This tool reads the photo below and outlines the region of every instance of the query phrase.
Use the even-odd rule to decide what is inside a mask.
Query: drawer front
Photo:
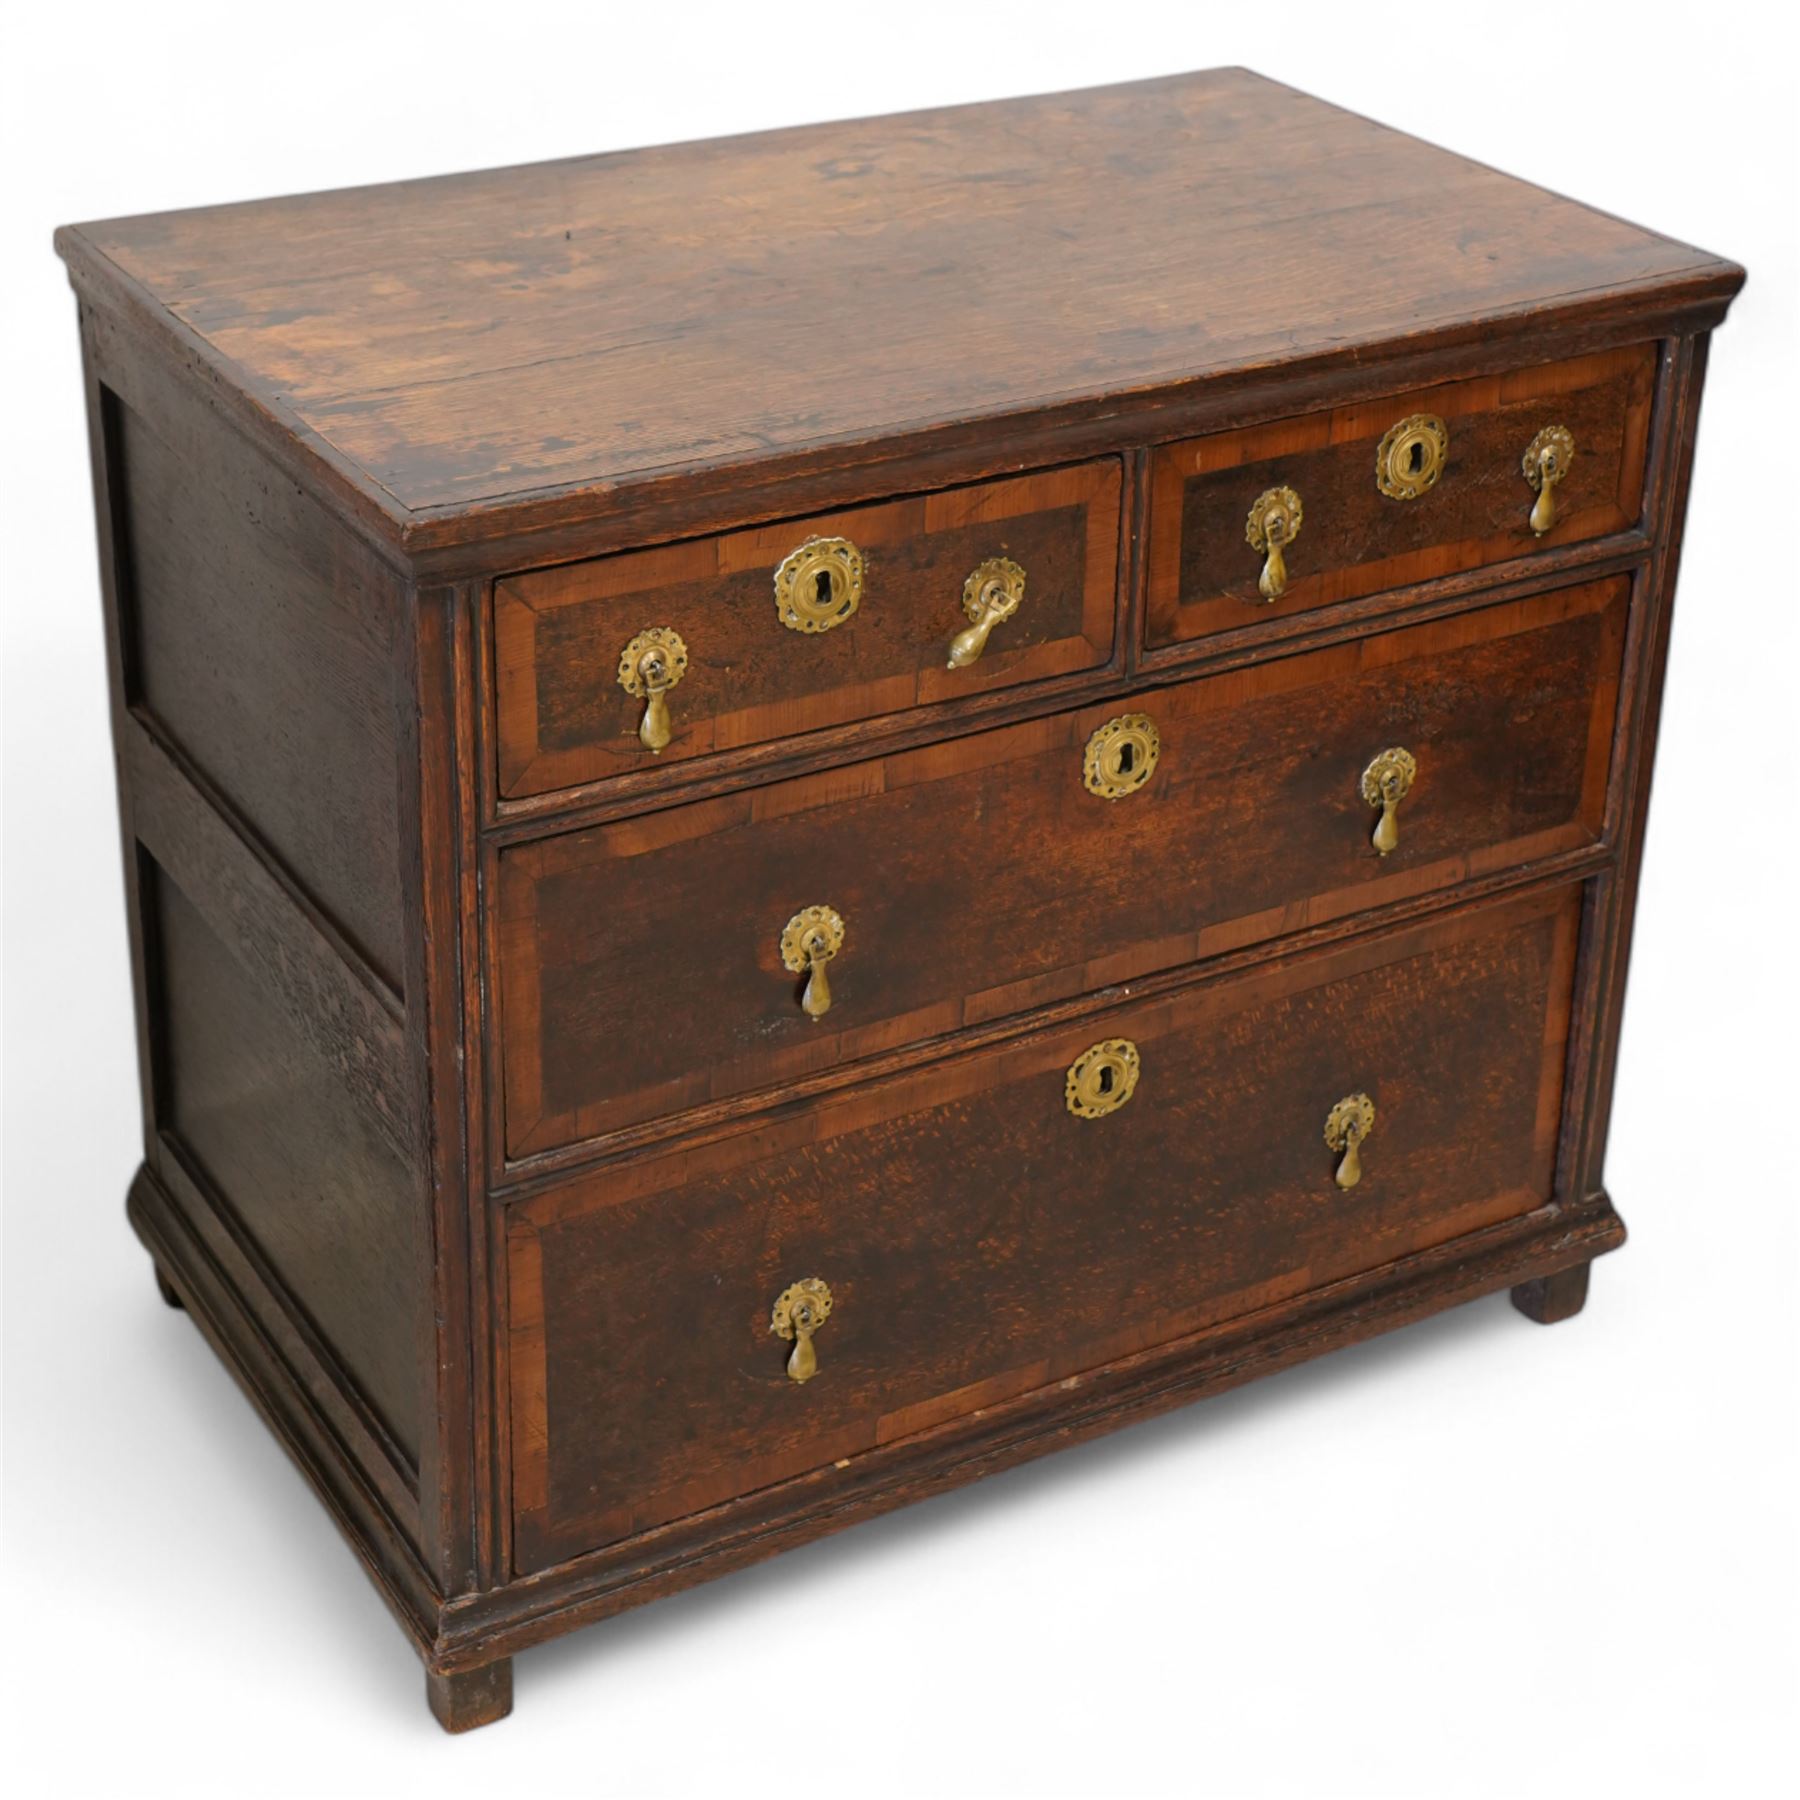
[[[494,610],[499,790],[516,798],[1104,665],[1112,656],[1119,545],[1120,465],[1109,460],[750,529],[508,578],[496,586]],[[646,743],[645,632],[675,633],[677,681],[663,693],[667,741],[656,751]],[[1016,595],[1016,609],[980,630],[986,608],[1002,614]],[[946,666],[961,634],[960,667]]]
[[[509,1154],[527,1155],[737,1094],[772,1088],[859,1057],[1024,1010],[1594,840],[1602,826],[1629,583],[1613,577],[1013,727],[513,848],[501,856],[499,899],[504,1088]],[[1086,746],[1114,715],[1140,712],[1156,726],[1161,754],[1141,790],[1108,801],[1086,788]],[[1398,841],[1385,855],[1372,842],[1383,814],[1365,796],[1365,772],[1390,748],[1412,757],[1413,784],[1393,815]],[[829,908],[842,933],[824,969],[830,1009],[808,1014],[812,959],[786,956],[812,908]]]
[[[550,1192],[511,1209],[507,1235],[515,1565],[527,1572],[1327,1284],[1540,1206],[1552,1193],[1579,910],[1579,891],[1565,887],[1143,1003],[1095,1021],[888,1081],[736,1137]],[[1101,1036],[1135,1046],[1137,1078],[1125,1102],[1102,1117],[1072,1115],[1068,1069]],[[809,1281],[823,1283],[809,1380],[789,1374],[802,1339],[773,1332],[778,1298]],[[1338,1185],[1346,1151],[1327,1145],[1327,1118],[1358,1094],[1373,1108],[1354,1186]]]
[[[1646,345],[1412,393],[1162,447],[1153,462],[1146,638],[1151,647],[1163,647],[1533,553],[1539,549],[1626,530],[1640,519],[1656,348]],[[1267,514],[1260,548],[1250,541],[1249,522],[1264,495],[1285,493],[1299,500],[1299,528],[1280,549],[1286,584],[1272,601],[1260,589],[1267,560]],[[1559,427],[1574,449],[1551,488],[1547,530],[1534,529],[1544,487],[1524,474],[1525,452]],[[1443,461],[1432,484],[1407,499],[1383,491],[1390,456],[1400,464],[1402,493],[1429,471],[1433,454],[1430,431],[1397,430],[1418,417],[1443,426]]]

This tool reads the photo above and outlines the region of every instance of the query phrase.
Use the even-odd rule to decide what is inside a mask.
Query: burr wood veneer
[[[1591,1258],[1623,1241],[1601,1165],[1682,518],[1708,341],[1743,271],[1237,70],[1096,91],[65,229],[85,349],[139,1037],[146,1153],[128,1203],[166,1296],[189,1311],[336,1518],[425,1660],[433,1709],[454,1730],[506,1712],[515,1650],[876,1512],[1500,1287],[1544,1322],[1580,1306]]]

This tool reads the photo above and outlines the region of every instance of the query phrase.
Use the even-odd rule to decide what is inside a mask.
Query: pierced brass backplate
[[[1131,1098],[1140,1073],[1140,1057],[1135,1043],[1124,1038],[1099,1041],[1081,1054],[1067,1071],[1065,1086],[1066,1107],[1076,1118],[1091,1119],[1102,1117],[1119,1109]]]
[[[1377,483],[1384,495],[1397,500],[1414,500],[1429,490],[1438,480],[1447,459],[1448,431],[1444,421],[1435,415],[1419,414],[1404,418],[1389,429],[1379,444],[1376,462]]]
[[[618,683],[629,694],[647,702],[639,728],[640,742],[653,753],[660,752],[671,741],[672,733],[666,694],[681,681],[688,664],[688,652],[684,640],[673,628],[652,626],[635,635],[621,653],[617,676]]]
[[[864,560],[862,552],[848,538],[810,538],[787,556],[775,571],[774,585],[778,616],[789,629],[811,634],[829,631],[848,620],[857,611],[864,588]]]
[[[795,1383],[804,1383],[817,1373],[818,1363],[812,1340],[814,1334],[829,1318],[834,1303],[828,1284],[818,1278],[805,1278],[786,1288],[777,1298],[772,1309],[770,1331],[783,1340],[795,1343],[787,1362],[787,1374]]]
[[[1355,1093],[1342,1099],[1332,1107],[1325,1125],[1324,1135],[1327,1146],[1341,1157],[1334,1175],[1336,1185],[1344,1189],[1354,1188],[1361,1179],[1360,1146],[1372,1132],[1375,1120],[1375,1106],[1366,1093]]]
[[[962,609],[971,624],[950,642],[946,666],[951,669],[966,667],[978,660],[994,627],[1015,615],[1025,595],[1026,572],[1020,565],[1003,556],[985,560],[968,575],[963,588]]]
[[[1381,751],[1364,770],[1360,779],[1360,791],[1367,804],[1381,810],[1370,841],[1379,854],[1385,856],[1398,846],[1398,807],[1409,792],[1417,776],[1417,761],[1406,748],[1395,746]]]
[[[1160,735],[1154,722],[1145,714],[1135,713],[1118,716],[1097,729],[1089,738],[1084,751],[1083,777],[1086,790],[1104,799],[1115,800],[1139,791],[1153,773],[1160,755]]]
[[[1264,601],[1272,603],[1284,593],[1287,582],[1284,548],[1298,536],[1304,519],[1303,505],[1296,491],[1286,485],[1264,491],[1252,506],[1246,521],[1246,540],[1266,558],[1258,582],[1258,590]]]
[[[842,947],[846,930],[843,919],[832,907],[821,905],[804,908],[788,921],[780,937],[780,953],[785,968],[808,976],[801,998],[802,1009],[815,1021],[829,1011],[832,1001],[826,966]]]
[[[1529,520],[1533,533],[1541,536],[1552,529],[1556,521],[1555,489],[1568,473],[1575,454],[1575,443],[1571,432],[1563,425],[1551,425],[1540,430],[1533,438],[1522,459],[1522,473],[1537,495]]]

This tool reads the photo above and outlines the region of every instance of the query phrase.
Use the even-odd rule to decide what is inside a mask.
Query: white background
[[[0,386],[5,652],[5,1420],[4,1775],[16,1795],[780,1793],[791,1800],[890,1793],[1737,1797],[1796,1791],[1797,1482],[1796,729],[1796,80],[1773,8],[1544,5],[984,5],[278,6],[21,8],[3,29],[5,385]],[[138,1153],[129,1002],[74,306],[49,240],[55,223],[1240,63],[1748,264],[1751,284],[1713,345],[1608,1174],[1633,1242],[1599,1265],[1585,1314],[1540,1330],[1498,1298],[847,1534],[521,1657],[513,1719],[453,1741],[427,1715],[417,1661],[332,1528],[185,1318],[163,1309],[120,1207]]]

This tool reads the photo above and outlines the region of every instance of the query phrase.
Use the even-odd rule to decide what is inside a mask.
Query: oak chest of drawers
[[[422,1654],[437,1715],[457,1729],[506,1711],[516,1649],[904,1501],[1499,1287],[1544,1322],[1580,1306],[1591,1259],[1624,1237],[1600,1174],[1677,554],[1707,346],[1741,269],[1232,70],[1098,91],[65,230],[86,355],[143,1081],[145,1156],[128,1204],[168,1299],[187,1308],[319,1492]]]

